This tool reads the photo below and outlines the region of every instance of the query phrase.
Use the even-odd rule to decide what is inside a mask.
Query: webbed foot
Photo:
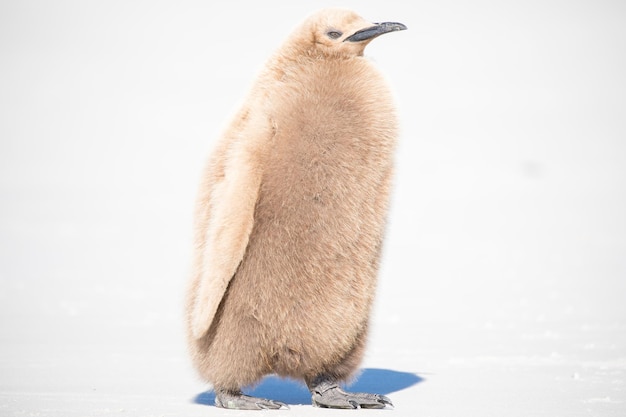
[[[331,380],[318,378],[313,382],[309,384],[309,388],[312,394],[312,404],[317,407],[328,408],[353,409],[363,408],[366,409],[380,409],[384,408],[388,405],[394,407],[389,398],[383,395],[364,393],[352,393],[343,391],[338,385]]]
[[[226,390],[216,389],[215,405],[222,408],[244,410],[253,410],[276,409],[289,409],[287,404],[277,401],[249,396],[244,394],[239,390]]]

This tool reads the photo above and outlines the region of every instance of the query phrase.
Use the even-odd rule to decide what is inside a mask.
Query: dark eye
[[[342,32],[338,31],[329,31],[328,33],[327,31],[327,36],[332,39],[337,39],[341,37],[342,36]]]

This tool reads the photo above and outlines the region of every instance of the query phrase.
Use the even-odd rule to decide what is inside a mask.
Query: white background
[[[361,384],[369,377],[371,388],[390,394],[399,415],[442,416],[624,416],[626,409],[626,5],[620,1],[324,1],[310,2],[78,1],[1,1],[0,11],[0,414],[10,416],[171,416],[238,415],[201,404],[212,399],[187,362],[182,329],[182,296],[189,269],[192,206],[203,160],[267,57],[302,19],[321,6],[349,6],[371,21],[401,21],[410,29],[376,39],[365,51],[387,78],[397,101],[401,124],[395,189],[370,343]],[[258,388],[265,395],[291,402],[293,416],[321,413],[307,405],[307,395],[299,386],[272,379]]]

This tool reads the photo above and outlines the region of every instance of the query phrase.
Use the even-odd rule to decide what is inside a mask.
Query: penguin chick
[[[201,376],[215,388],[217,406],[238,409],[275,409],[287,406],[280,402],[247,396],[240,391],[268,374],[303,379],[311,391],[313,406],[338,408],[383,408],[392,403],[383,395],[344,392],[337,384],[353,376],[363,355],[375,287],[389,197],[393,153],[397,132],[395,112],[387,85],[372,64],[363,57],[364,48],[375,36],[406,29],[401,23],[369,23],[350,10],[326,9],[313,15],[301,24],[267,63],[243,105],[219,141],[204,171],[196,209],[194,270],[188,292],[186,309],[188,341],[192,359]]]

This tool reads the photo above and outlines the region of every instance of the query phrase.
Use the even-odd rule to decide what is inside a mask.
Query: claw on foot
[[[326,408],[353,409],[381,409],[387,406],[394,407],[389,398],[383,395],[364,393],[352,393],[343,391],[335,382],[324,381],[309,387],[312,394],[312,404],[317,407]]]
[[[289,409],[287,404],[277,401],[266,399],[249,396],[244,394],[238,390],[216,390],[215,405],[218,407],[230,409],[244,410]]]

